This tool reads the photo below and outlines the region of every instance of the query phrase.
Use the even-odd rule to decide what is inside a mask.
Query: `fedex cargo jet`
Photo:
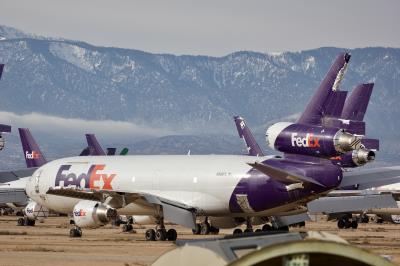
[[[156,229],[149,229],[146,233],[146,240],[176,240],[177,232],[172,228],[167,231],[164,222],[166,220],[195,229],[197,217],[204,217],[203,227],[211,224],[235,224],[237,218],[262,217],[296,214],[304,210],[305,203],[325,195],[339,186],[343,178],[343,171],[341,167],[331,163],[329,158],[353,151],[361,149],[362,136],[348,132],[352,129],[353,123],[345,130],[341,127],[344,121],[336,120],[338,127],[328,127],[323,124],[323,116],[321,106],[337,88],[350,57],[348,54],[340,54],[336,60],[297,123],[278,123],[267,129],[267,139],[270,146],[284,153],[284,157],[268,156],[254,158],[247,156],[222,155],[184,156],[175,155],[155,156],[93,156],[64,158],[50,162],[37,169],[27,183],[26,192],[37,204],[58,212],[72,213],[76,227],[69,232],[73,236],[80,236],[82,227],[95,227],[107,223],[119,214],[140,215],[149,215],[155,217],[158,225]]]

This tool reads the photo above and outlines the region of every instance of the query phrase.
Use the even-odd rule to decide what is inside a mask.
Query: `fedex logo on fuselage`
[[[113,190],[111,182],[115,178],[116,174],[107,174],[100,172],[104,170],[105,166],[104,164],[94,164],[89,167],[87,173],[82,173],[78,175],[74,173],[66,173],[71,167],[71,165],[62,165],[59,169],[56,176],[55,182],[55,186],[63,186],[65,187],[70,186],[74,186],[82,188],[98,189],[102,189]]]
[[[27,150],[25,153],[25,158],[28,159],[39,159],[40,157],[40,153],[36,151],[32,150],[32,151],[30,154]]]
[[[297,133],[292,133],[291,138],[291,142],[292,146],[314,148],[319,148],[320,146],[319,142],[319,138],[313,136],[315,135],[309,133],[308,132],[304,138],[302,138],[297,136]]]

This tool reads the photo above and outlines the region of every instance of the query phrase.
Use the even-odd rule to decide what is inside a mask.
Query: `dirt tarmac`
[[[145,228],[136,229],[137,233],[123,233],[121,229],[110,225],[97,229],[84,229],[82,238],[69,238],[69,221],[67,217],[51,217],[33,227],[16,227],[16,216],[0,216],[0,266],[28,266],[32,265],[53,266],[61,265],[66,266],[86,265],[90,266],[117,265],[122,266],[149,265],[165,252],[174,248],[174,244],[170,242],[148,242],[144,240]],[[290,229],[297,231],[302,230],[326,231],[337,234],[353,244],[389,258],[400,266],[400,225],[371,223],[365,224],[360,224],[358,229],[337,230],[335,222],[317,221],[319,222],[307,222],[306,227],[301,229]],[[193,236],[190,230],[177,226],[178,239],[190,239],[213,238],[218,236]],[[220,235],[230,234],[233,230],[221,230]]]

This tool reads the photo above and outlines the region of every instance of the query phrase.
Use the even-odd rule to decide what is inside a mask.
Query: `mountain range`
[[[220,57],[161,54],[153,54],[137,50],[95,46],[84,42],[38,36],[0,25],[0,62],[6,65],[0,85],[0,110],[19,116],[36,113],[54,118],[79,119],[86,121],[116,120],[155,130],[159,135],[146,136],[145,132],[133,133],[122,142],[111,138],[106,141],[118,145],[133,146],[131,153],[155,154],[160,153],[185,153],[190,149],[192,153],[239,153],[243,151],[243,146],[237,136],[233,122],[233,115],[242,115],[254,131],[256,137],[265,148],[264,133],[269,124],[283,119],[294,120],[302,110],[337,55],[346,49],[329,47],[297,52],[265,53],[241,51]],[[400,49],[379,47],[349,49],[352,56],[341,90],[350,90],[359,83],[376,82],[366,117],[368,136],[381,138],[380,160],[395,162],[398,158],[400,147],[397,141],[400,124],[399,86],[400,82]],[[53,127],[46,125],[38,129],[46,135],[45,142],[54,143],[62,139],[77,151],[82,142],[77,140],[82,136],[69,137],[52,134]],[[2,152],[7,159],[2,160],[0,167],[7,168],[10,161],[16,162],[20,158],[10,150]],[[72,148],[58,149],[53,158],[72,153]],[[9,145],[17,145],[14,134],[10,139]]]

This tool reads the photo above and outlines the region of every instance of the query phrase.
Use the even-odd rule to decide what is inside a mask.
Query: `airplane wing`
[[[35,167],[31,168],[23,169],[19,170],[1,171],[0,172],[0,188],[3,182],[4,183],[17,180],[21,178],[31,176],[37,168],[38,167]]]
[[[358,212],[363,212],[367,211],[371,209],[386,208],[397,208],[397,204],[395,200],[391,194],[365,194],[367,195],[349,196],[345,196],[343,195],[322,197],[308,203],[307,206],[309,212],[314,214],[319,213],[330,214],[335,213]]]
[[[161,207],[163,212],[164,218],[169,221],[189,228],[195,228],[197,209],[193,207],[155,195],[147,193],[118,192],[105,190],[91,190],[72,188],[65,188],[57,187],[55,188],[50,188],[47,192],[47,194],[55,195],[80,199],[98,201],[117,209],[122,208],[131,203],[142,204],[148,206],[153,206],[154,208]]]
[[[296,174],[277,168],[257,162],[253,162],[255,163],[248,163],[248,164],[261,172],[278,181],[283,183],[287,183],[291,184],[296,183],[310,183],[325,187],[324,185],[310,177],[303,176]]]
[[[344,172],[342,181],[340,185],[341,188],[344,188],[356,185],[359,185],[359,188],[365,189],[374,187],[379,186],[387,185],[400,182],[400,166],[394,166],[390,167],[382,167],[370,169],[365,169],[357,171],[348,172]]]

